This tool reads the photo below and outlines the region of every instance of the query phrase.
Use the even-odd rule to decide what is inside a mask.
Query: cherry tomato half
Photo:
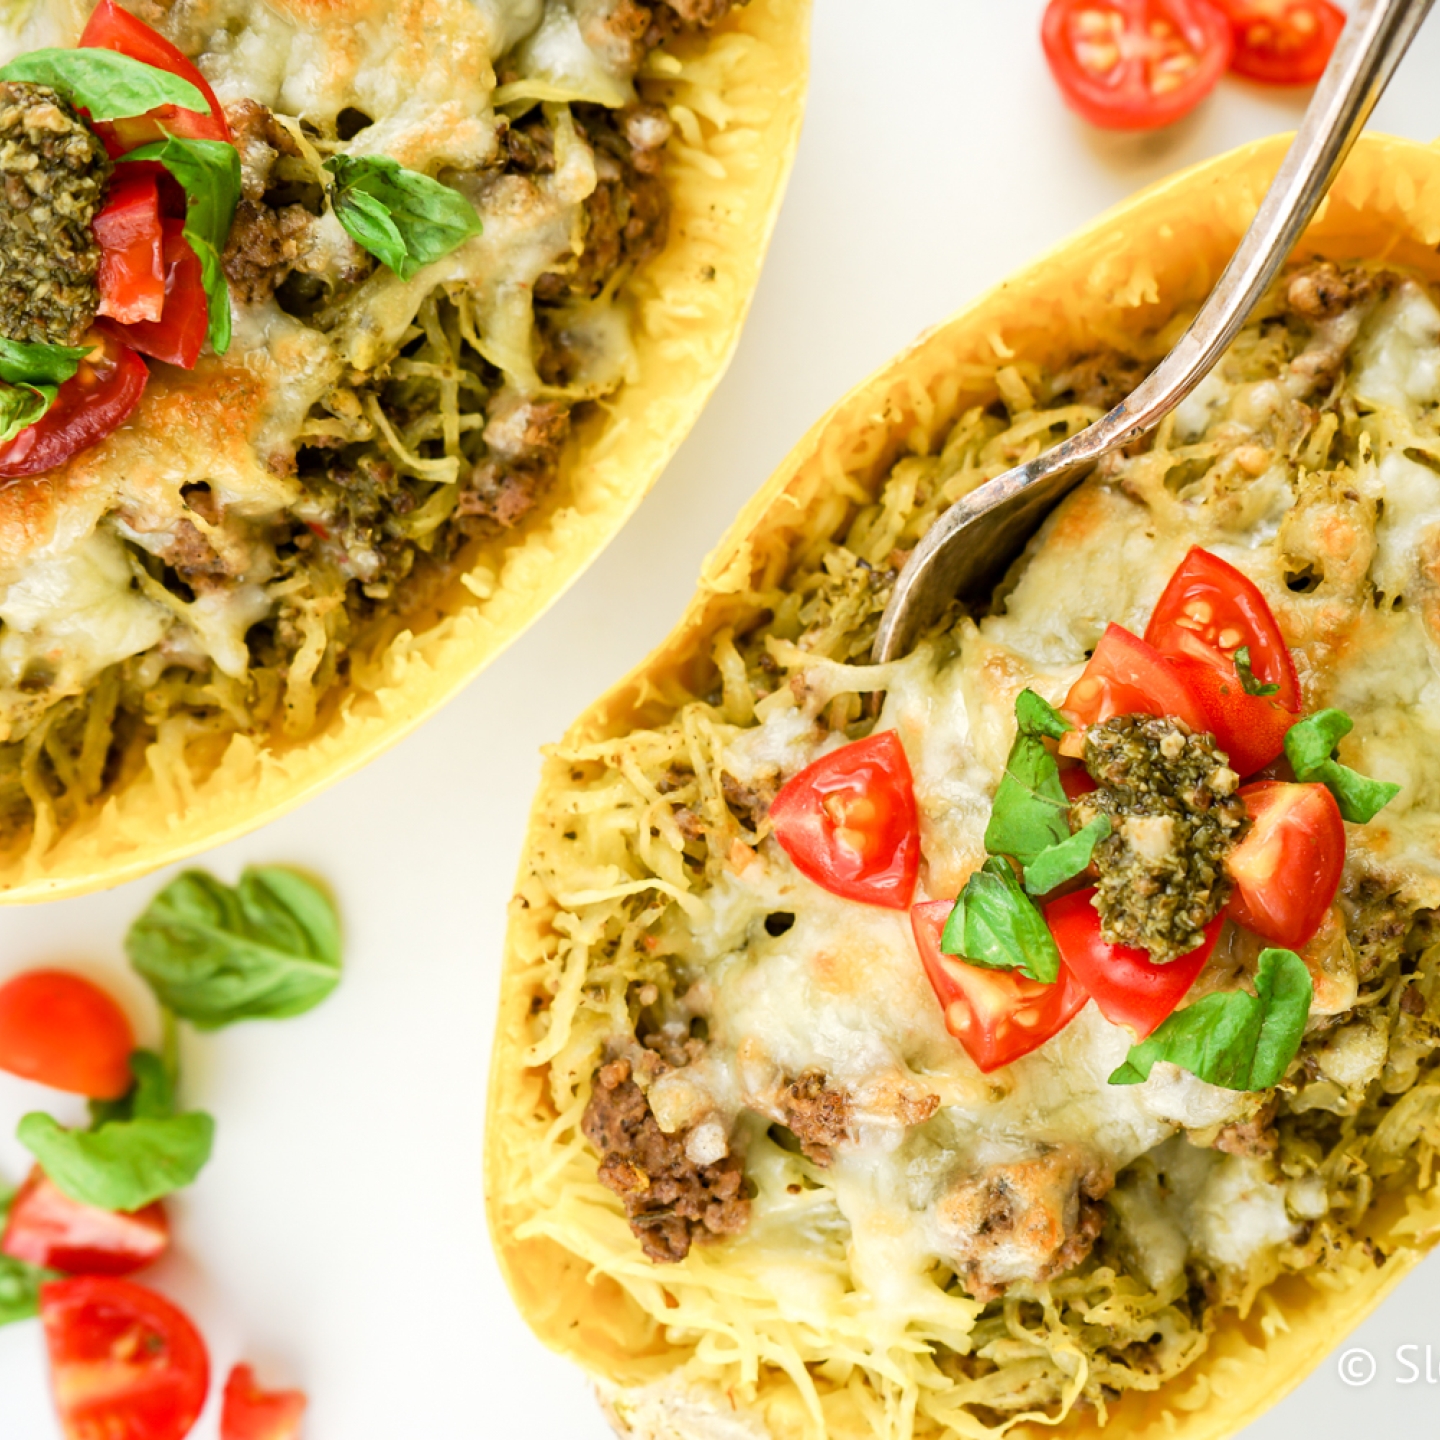
[[[769,809],[775,837],[803,874],[830,892],[842,897],[894,909],[906,909],[912,898],[918,872],[920,845],[912,776],[903,747],[894,731],[884,731],[830,753],[793,776],[782,788]]]
[[[1214,947],[1224,923],[1223,914],[1207,925],[1201,945],[1163,966],[1152,962],[1147,950],[1107,943],[1101,935],[1099,914],[1092,902],[1096,890],[1090,888],[1067,895],[1045,906],[1045,917],[1065,964],[1110,1022],[1130,1027],[1138,1039],[1145,1039],[1172,1012],[1188,992]]]
[[[1207,731],[1206,717],[1176,668],[1150,645],[1122,627],[1110,623],[1082,673],[1072,687],[1060,709],[1080,730],[1118,715],[1141,714],[1168,716],[1181,720],[1197,733]],[[1062,739],[1061,748],[1064,753],[1076,753],[1080,735],[1074,732]]]
[[[150,375],[144,362],[134,350],[97,327],[90,338],[100,340],[96,352],[82,362],[76,374],[60,386],[55,405],[40,419],[0,446],[0,480],[36,475],[55,468],[74,455],[93,447],[125,422],[138,403]]]
[[[1249,832],[1228,857],[1227,868],[1237,884],[1227,909],[1236,922],[1275,944],[1298,951],[1319,929],[1337,893],[1347,851],[1344,824],[1334,797],[1324,785],[1265,781],[1241,787],[1239,793],[1254,824]]]
[[[184,221],[166,218],[162,223],[164,275],[163,315],[156,321],[142,320],[116,328],[115,333],[139,352],[186,369],[193,369],[208,334],[208,305],[199,258],[183,235]]]
[[[0,1068],[54,1088],[98,1099],[115,1099],[125,1094],[133,1082],[128,1060],[135,1046],[134,1034],[126,1014],[106,992],[77,974],[55,970],[34,970],[20,974],[0,987]]]
[[[1042,984],[1014,972],[977,967],[941,951],[940,940],[955,901],[945,900],[917,904],[911,911],[912,926],[924,968],[944,1014],[946,1027],[984,1074],[1022,1058],[1064,1029],[1089,998],[1062,961],[1058,978],[1053,984]]]
[[[1049,65],[1069,107],[1095,126],[1114,129],[1147,130],[1175,122],[1197,106],[1215,86],[1230,63],[1233,43],[1230,23],[1210,0],[1049,0],[1042,23],[1042,40]]]
[[[95,124],[112,158],[162,138],[166,132],[185,138],[231,142],[233,137],[215,92],[195,65],[168,40],[111,0],[99,0],[78,42],[79,48],[105,49],[118,52],[188,81],[201,91],[209,107],[208,113],[167,105],[151,110],[145,116]]]
[[[122,166],[110,184],[105,204],[91,224],[101,251],[98,279],[100,298],[98,313],[124,324],[142,320],[159,321],[165,301],[165,284],[159,192],[154,174],[127,170]]]
[[[168,1247],[170,1235],[168,1219],[163,1204],[157,1201],[132,1214],[113,1212],[81,1203],[64,1194],[37,1166],[14,1198],[0,1245],[0,1253],[41,1267],[73,1274],[127,1276],[154,1262]]]
[[[203,1409],[209,1382],[209,1360],[203,1341],[188,1317],[162,1296],[124,1279],[85,1276],[42,1286],[40,1308],[50,1360],[53,1393],[67,1440],[184,1440]]]
[[[1264,83],[1283,85],[1311,85],[1321,77],[1346,23],[1346,14],[1328,0],[1216,0],[1231,22],[1235,47],[1230,67],[1235,74]]]
[[[294,1390],[268,1392],[259,1389],[250,1365],[241,1364],[234,1367],[226,1382],[220,1426],[220,1440],[298,1440],[307,1403],[305,1392]]]

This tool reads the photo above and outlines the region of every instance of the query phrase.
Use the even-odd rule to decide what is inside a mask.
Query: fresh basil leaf
[[[35,1111],[22,1117],[16,1136],[34,1155],[53,1183],[72,1199],[107,1210],[131,1212],[193,1182],[211,1155],[215,1123],[208,1113],[198,1111],[165,1117],[110,1121],[91,1131],[66,1130],[47,1114]]]
[[[1073,729],[1071,723],[1056,709],[1035,692],[1027,688],[1020,693],[1016,700],[1015,711],[1019,733],[1049,737],[1058,740]]]
[[[1069,802],[1060,783],[1058,764],[1039,736],[1021,732],[1014,742],[996,795],[984,838],[987,852],[1012,856],[1024,866],[1033,863],[1043,851],[1066,840],[1071,834],[1068,818]]]
[[[1253,674],[1249,646],[1241,646],[1234,651],[1233,660],[1237,676],[1245,693],[1252,696],[1263,697],[1270,696],[1278,693],[1280,686],[1274,683],[1267,684],[1262,682]]]
[[[167,136],[163,141],[140,147],[122,157],[121,163],[148,160],[159,161],[185,191],[188,200],[183,233],[200,262],[204,287],[208,298],[210,344],[217,355],[227,352],[231,337],[231,319],[228,289],[220,260],[241,194],[241,168],[237,149],[229,143]]]
[[[1299,1047],[1313,997],[1313,984],[1304,962],[1290,950],[1268,948],[1260,954],[1254,996],[1242,991],[1217,992],[1173,1013],[1143,1042],[1131,1048],[1125,1062],[1108,1078],[1111,1085],[1129,1085],[1146,1081],[1155,1062],[1167,1061],[1218,1087],[1240,1091],[1269,1089],[1280,1081]]]
[[[1043,895],[1082,872],[1090,865],[1095,845],[1110,835],[1112,826],[1108,816],[1101,813],[1080,830],[1042,852],[1032,863],[1024,867],[1025,889],[1032,895]]]
[[[0,336],[0,380],[15,386],[58,386],[74,376],[80,363],[90,352],[89,347],[72,347],[36,342],[21,342]]]
[[[88,1103],[93,1129],[111,1122],[138,1119],[165,1119],[175,1114],[174,1081],[162,1058],[152,1051],[136,1050],[130,1055],[129,1064],[135,1082],[125,1095],[116,1100],[93,1100]]]
[[[30,51],[0,68],[0,79],[48,85],[97,122],[137,116],[161,106],[172,105],[189,110],[209,113],[210,105],[201,91],[190,81],[112,50],[89,48],[49,48]]]
[[[406,169],[389,157],[334,155],[323,166],[336,177],[331,202],[337,219],[354,241],[405,280],[413,277],[422,267],[444,257],[468,239],[481,233],[482,225],[474,206],[460,193],[417,171]]]
[[[187,871],[160,892],[127,934],[126,949],[132,963],[168,1009],[202,1029],[215,1029],[243,1019],[288,1017],[304,1013],[324,1000],[340,981],[341,967],[339,920],[331,901],[315,883],[296,873],[280,867],[248,868],[234,889],[202,871]]]
[[[7,443],[23,430],[34,424],[44,416],[54,403],[58,392],[55,386],[36,386],[28,385],[0,385],[0,444]]]
[[[1284,742],[1285,753],[1299,781],[1322,783],[1331,791],[1345,820],[1357,824],[1366,824],[1397,795],[1402,787],[1395,783],[1378,781],[1364,776],[1333,758],[1337,745],[1353,728],[1353,720],[1339,709],[1326,709],[1299,721],[1288,730]]]
[[[992,856],[968,881],[942,935],[941,950],[984,968],[1017,970],[1035,980],[1051,984],[1058,975],[1060,955],[1042,915],[1021,888],[1008,861]]]

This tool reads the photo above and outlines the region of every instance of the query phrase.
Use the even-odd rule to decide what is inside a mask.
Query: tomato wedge
[[[263,1391],[257,1385],[252,1368],[244,1363],[233,1368],[226,1382],[220,1426],[220,1440],[298,1440],[308,1398],[301,1390]]]
[[[53,1394],[67,1440],[184,1440],[203,1409],[209,1382],[209,1360],[203,1341],[187,1316],[160,1295],[126,1280],[107,1277],[83,1277],[43,1285],[39,1304],[50,1359]]]
[[[1045,917],[1064,962],[1107,1019],[1116,1024],[1128,1026],[1140,1040],[1149,1035],[1181,1002],[1213,950],[1225,921],[1222,914],[1206,927],[1202,944],[1168,964],[1156,965],[1144,949],[1111,944],[1102,939],[1099,914],[1093,905],[1094,887],[1067,895],[1045,906]]]
[[[143,116],[94,125],[113,158],[170,134],[186,138],[233,142],[233,135],[214,91],[194,64],[168,40],[111,0],[99,0],[78,42],[79,48],[105,49],[118,52],[187,80],[199,89],[209,105],[208,113],[168,105],[152,109]]]
[[[1046,985],[1013,972],[977,967],[941,951],[940,940],[955,901],[943,900],[918,904],[911,911],[912,926],[924,969],[944,1013],[946,1026],[981,1071],[986,1074],[1026,1056],[1066,1027],[1089,997],[1062,961],[1056,982]]]
[[[65,1194],[36,1166],[14,1199],[0,1246],[0,1252],[39,1267],[75,1274],[100,1275],[128,1275],[156,1261],[169,1245],[169,1221],[162,1203],[157,1201],[132,1214],[108,1211],[76,1201]]]
[[[116,328],[116,334],[139,352],[186,369],[194,369],[208,332],[208,298],[204,288],[201,264],[190,244],[183,236],[184,221],[167,218],[162,222],[164,275],[163,315],[157,320],[142,320]]]
[[[80,364],[77,374],[60,386],[56,402],[40,420],[0,446],[0,480],[36,475],[55,468],[76,454],[94,446],[120,426],[137,406],[150,374],[137,352],[97,328],[90,338],[100,340],[96,350]]]
[[[893,731],[884,731],[830,753],[790,778],[769,807],[775,838],[803,874],[833,894],[865,903],[896,909],[907,909],[914,892],[920,856],[918,824],[911,771],[900,739]]]
[[[1198,733],[1208,730],[1206,717],[1177,668],[1143,640],[1118,625],[1109,624],[1084,671],[1072,687],[1060,709],[1079,730],[1118,715],[1145,714],[1168,716],[1181,720]],[[1079,753],[1080,734],[1072,733],[1061,741],[1061,751],[1068,754]]]
[[[79,975],[64,971],[41,969],[21,973],[0,987],[0,1068],[51,1087],[97,1099],[117,1099],[128,1091],[133,1081],[128,1060],[135,1046],[134,1032],[123,1010],[105,991]]]
[[[98,279],[100,298],[98,313],[124,324],[143,320],[158,321],[165,303],[165,277],[162,256],[162,230],[158,187],[153,173],[127,172],[122,166],[108,189],[105,205],[95,217],[92,227],[101,251]]]
[[[1231,22],[1235,47],[1230,67],[1235,74],[1264,83],[1282,85],[1307,85],[1320,79],[1346,23],[1346,14],[1328,0],[1216,0]]]
[[[1227,910],[1238,923],[1276,945],[1299,950],[1318,932],[1338,891],[1346,853],[1346,838],[1342,817],[1334,797],[1324,785],[1265,781],[1241,787],[1239,793],[1254,824],[1249,832],[1228,857],[1227,867],[1236,885]]]
[[[1191,111],[1212,91],[1231,61],[1233,41],[1230,23],[1210,0],[1049,0],[1042,22],[1042,41],[1049,66],[1069,107],[1094,125],[1109,129],[1146,130],[1170,124]]]

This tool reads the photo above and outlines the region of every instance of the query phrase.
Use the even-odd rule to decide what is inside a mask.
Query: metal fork
[[[1148,432],[1188,396],[1214,367],[1298,242],[1435,0],[1357,0],[1293,142],[1257,214],[1211,294],[1173,350],[1127,399],[1089,427],[1033,460],[988,481],[950,507],[930,529],[905,564],[883,616],[873,651],[877,662],[901,656],[954,597],[974,598],[997,579],[1044,516],[1100,458]]]

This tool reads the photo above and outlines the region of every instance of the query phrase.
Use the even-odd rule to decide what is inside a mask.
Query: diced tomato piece
[[[307,1403],[306,1393],[297,1390],[263,1391],[257,1385],[252,1368],[244,1363],[234,1367],[226,1383],[220,1427],[221,1440],[298,1440]]]
[[[1068,106],[1092,124],[1109,129],[1146,130],[1172,123],[1191,111],[1212,91],[1230,63],[1233,41],[1229,22],[1209,0],[1049,0],[1042,22],[1042,40],[1048,63]]]
[[[98,313],[124,324],[144,320],[159,320],[166,298],[159,193],[153,173],[128,173],[122,166],[110,185],[104,207],[95,217],[92,227],[101,251],[98,279],[100,298]]]
[[[1082,795],[1090,793],[1099,788],[1098,783],[1081,764],[1062,764],[1060,768],[1060,782],[1065,795],[1072,803]]]
[[[0,987],[0,1068],[51,1087],[97,1099],[117,1099],[128,1091],[133,1081],[128,1060],[135,1046],[134,1032],[122,1008],[103,990],[78,974],[41,968],[19,974]]]
[[[1224,923],[1223,914],[1207,925],[1201,945],[1167,964],[1154,964],[1146,950],[1106,942],[1101,934],[1100,917],[1093,903],[1093,887],[1054,900],[1045,907],[1045,917],[1064,962],[1107,1019],[1116,1024],[1128,1026],[1140,1040],[1147,1036],[1179,1005],[1212,952]]]
[[[1346,14],[1328,0],[1216,0],[1231,22],[1235,47],[1230,67],[1235,74],[1264,83],[1283,85],[1311,85],[1322,76],[1346,23]]]
[[[906,909],[913,895],[921,852],[911,771],[901,742],[893,731],[884,731],[829,753],[791,778],[772,802],[769,813],[776,839],[803,875],[837,896],[894,909]]]
[[[156,1261],[169,1245],[169,1222],[163,1204],[157,1201],[134,1213],[111,1212],[81,1203],[66,1195],[36,1166],[14,1199],[0,1246],[1,1253],[40,1267],[72,1274],[129,1275]]]
[[[183,221],[168,218],[163,221],[164,290],[163,316],[156,322],[143,321],[118,328],[116,333],[137,350],[156,359],[193,370],[208,333],[208,298],[205,291],[200,261],[183,234]]]
[[[1335,798],[1324,785],[1264,781],[1242,787],[1239,792],[1254,825],[1228,857],[1227,866],[1236,886],[1227,910],[1237,922],[1276,945],[1299,951],[1319,930],[1338,891],[1346,853],[1345,827]]]
[[[43,1285],[39,1301],[50,1361],[52,1388],[66,1440],[184,1440],[201,1414],[209,1384],[209,1360],[204,1343],[190,1320],[167,1299],[128,1280],[106,1277],[82,1277]]]
[[[0,446],[0,481],[34,475],[56,468],[76,454],[95,446],[124,422],[138,404],[150,374],[139,354],[97,327],[91,338],[101,341],[95,353],[82,362],[76,374],[60,386],[56,402],[43,417]]]
[[[1110,623],[1080,677],[1075,682],[1060,709],[1078,729],[1061,739],[1062,753],[1079,754],[1084,728],[1119,715],[1140,714],[1167,716],[1183,721],[1192,731],[1207,731],[1206,717],[1177,668],[1144,641],[1119,625]]]
[[[1062,960],[1057,981],[1046,985],[1012,971],[983,968],[942,952],[940,940],[955,902],[943,900],[918,904],[911,909],[912,926],[924,969],[944,1015],[946,1026],[982,1072],[988,1073],[1022,1058],[1061,1032],[1089,998]]]

